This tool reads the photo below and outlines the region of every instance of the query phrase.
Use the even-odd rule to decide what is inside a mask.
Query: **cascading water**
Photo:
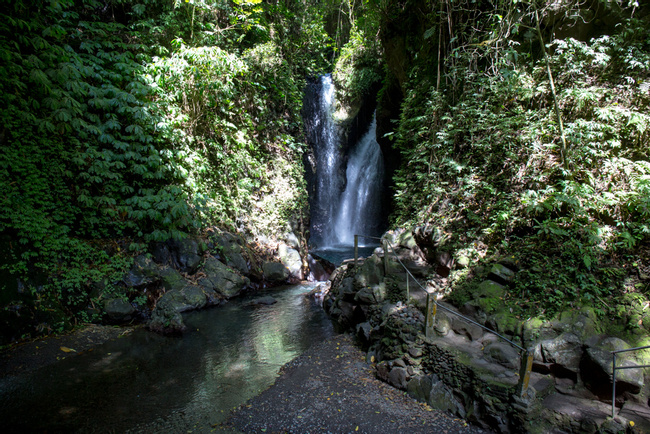
[[[329,245],[333,237],[333,222],[343,185],[343,180],[340,175],[342,155],[339,144],[338,129],[333,119],[335,88],[330,75],[320,76],[320,81],[307,92],[305,122],[308,138],[313,146],[315,162],[315,187],[311,204],[311,236],[312,242],[318,245]]]
[[[376,121],[374,117],[367,133],[351,149],[347,157],[342,151],[340,128],[333,119],[335,89],[330,76],[326,74],[307,94],[305,116],[306,130],[314,152],[314,177],[311,207],[311,242],[320,249],[353,245],[355,234],[378,236],[380,229],[384,166],[381,150],[376,139]]]
[[[354,235],[358,234],[374,236],[378,235],[381,218],[381,196],[383,184],[384,166],[382,151],[376,140],[376,119],[374,116],[368,131],[355,146],[350,155],[346,171],[346,186],[340,200],[334,226],[334,232],[336,243],[342,245],[352,245],[354,241]]]

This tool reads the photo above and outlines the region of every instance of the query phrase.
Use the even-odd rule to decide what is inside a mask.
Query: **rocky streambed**
[[[332,274],[331,286],[324,300],[324,308],[332,317],[340,330],[349,330],[357,336],[367,353],[367,360],[374,363],[378,377],[423,402],[469,421],[481,427],[501,432],[650,432],[649,387],[645,377],[649,371],[643,368],[616,370],[616,417],[612,418],[612,351],[646,344],[644,333],[628,334],[624,338],[611,332],[617,329],[599,318],[589,305],[561,313],[550,319],[533,318],[522,320],[509,313],[502,300],[518,269],[510,257],[492,263],[486,279],[476,283],[469,299],[460,307],[444,302],[444,278],[456,266],[450,254],[436,250],[434,236],[422,229],[414,232],[406,231],[384,235],[395,248],[395,254],[385,258],[382,248],[357,264],[347,261]],[[440,308],[435,318],[433,333],[425,335],[426,291],[440,299],[441,305],[495,331],[533,353],[532,371],[528,388],[520,390],[521,353],[517,348],[484,329]],[[647,350],[620,354],[616,365],[632,367],[648,364],[650,354]],[[407,291],[406,274],[397,257],[420,282],[425,290],[420,289],[412,280]]]

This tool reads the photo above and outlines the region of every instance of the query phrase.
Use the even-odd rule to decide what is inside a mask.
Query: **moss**
[[[474,298],[496,298],[498,299],[503,297],[505,293],[504,287],[497,283],[490,280],[483,280],[477,287],[474,292]]]
[[[503,300],[496,298],[480,298],[474,302],[476,306],[480,308],[484,313],[491,314],[496,311],[499,307],[503,306]]]
[[[522,321],[506,309],[502,308],[495,313],[493,317],[495,324],[497,332],[502,333],[509,334],[515,336],[520,336],[522,331]]]

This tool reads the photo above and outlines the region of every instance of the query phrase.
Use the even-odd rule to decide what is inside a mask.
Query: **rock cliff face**
[[[421,400],[484,427],[502,432],[545,432],[556,429],[572,432],[589,432],[612,429],[631,420],[638,429],[650,429],[649,389],[644,380],[644,368],[616,370],[616,405],[621,408],[617,421],[607,421],[611,414],[612,374],[612,352],[630,348],[629,342],[604,333],[608,329],[589,306],[562,313],[550,320],[520,320],[507,310],[502,300],[517,271],[517,265],[508,259],[492,264],[485,280],[478,284],[469,301],[458,307],[440,301],[430,332],[425,334],[426,292],[436,297],[444,294],[444,279],[438,270],[468,265],[450,260],[441,261],[440,249],[435,247],[435,231],[420,228],[383,237],[393,245],[387,258],[380,247],[373,255],[356,263],[347,261],[332,274],[331,287],[322,304],[340,329],[352,331],[368,353],[368,359],[376,363],[376,373],[383,380]],[[518,345],[533,353],[532,371],[528,388],[520,391],[521,354]],[[648,352],[619,353],[616,366],[632,367],[647,364]],[[511,344],[481,327],[488,327],[517,345]],[[411,274],[407,288],[405,267]],[[474,322],[468,322],[457,314],[467,317]]]

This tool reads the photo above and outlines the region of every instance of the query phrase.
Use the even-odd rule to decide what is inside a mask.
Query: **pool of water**
[[[282,288],[233,301],[223,306],[188,314],[184,318],[189,331],[181,337],[166,337],[142,330],[103,345],[90,352],[78,355],[38,370],[27,376],[0,379],[0,420],[5,432],[185,432],[189,430],[208,431],[225,420],[230,411],[267,388],[274,382],[280,368],[314,344],[334,335],[331,323],[319,305],[304,295],[313,288],[313,284],[302,284]],[[271,295],[278,301],[275,305],[250,307],[248,302],[262,295]]]
[[[316,255],[338,266],[345,260],[354,258],[354,245],[341,245],[337,246],[324,247],[311,250],[311,253]],[[379,245],[368,245],[366,246],[359,246],[358,251],[359,257],[369,257],[378,246]]]

